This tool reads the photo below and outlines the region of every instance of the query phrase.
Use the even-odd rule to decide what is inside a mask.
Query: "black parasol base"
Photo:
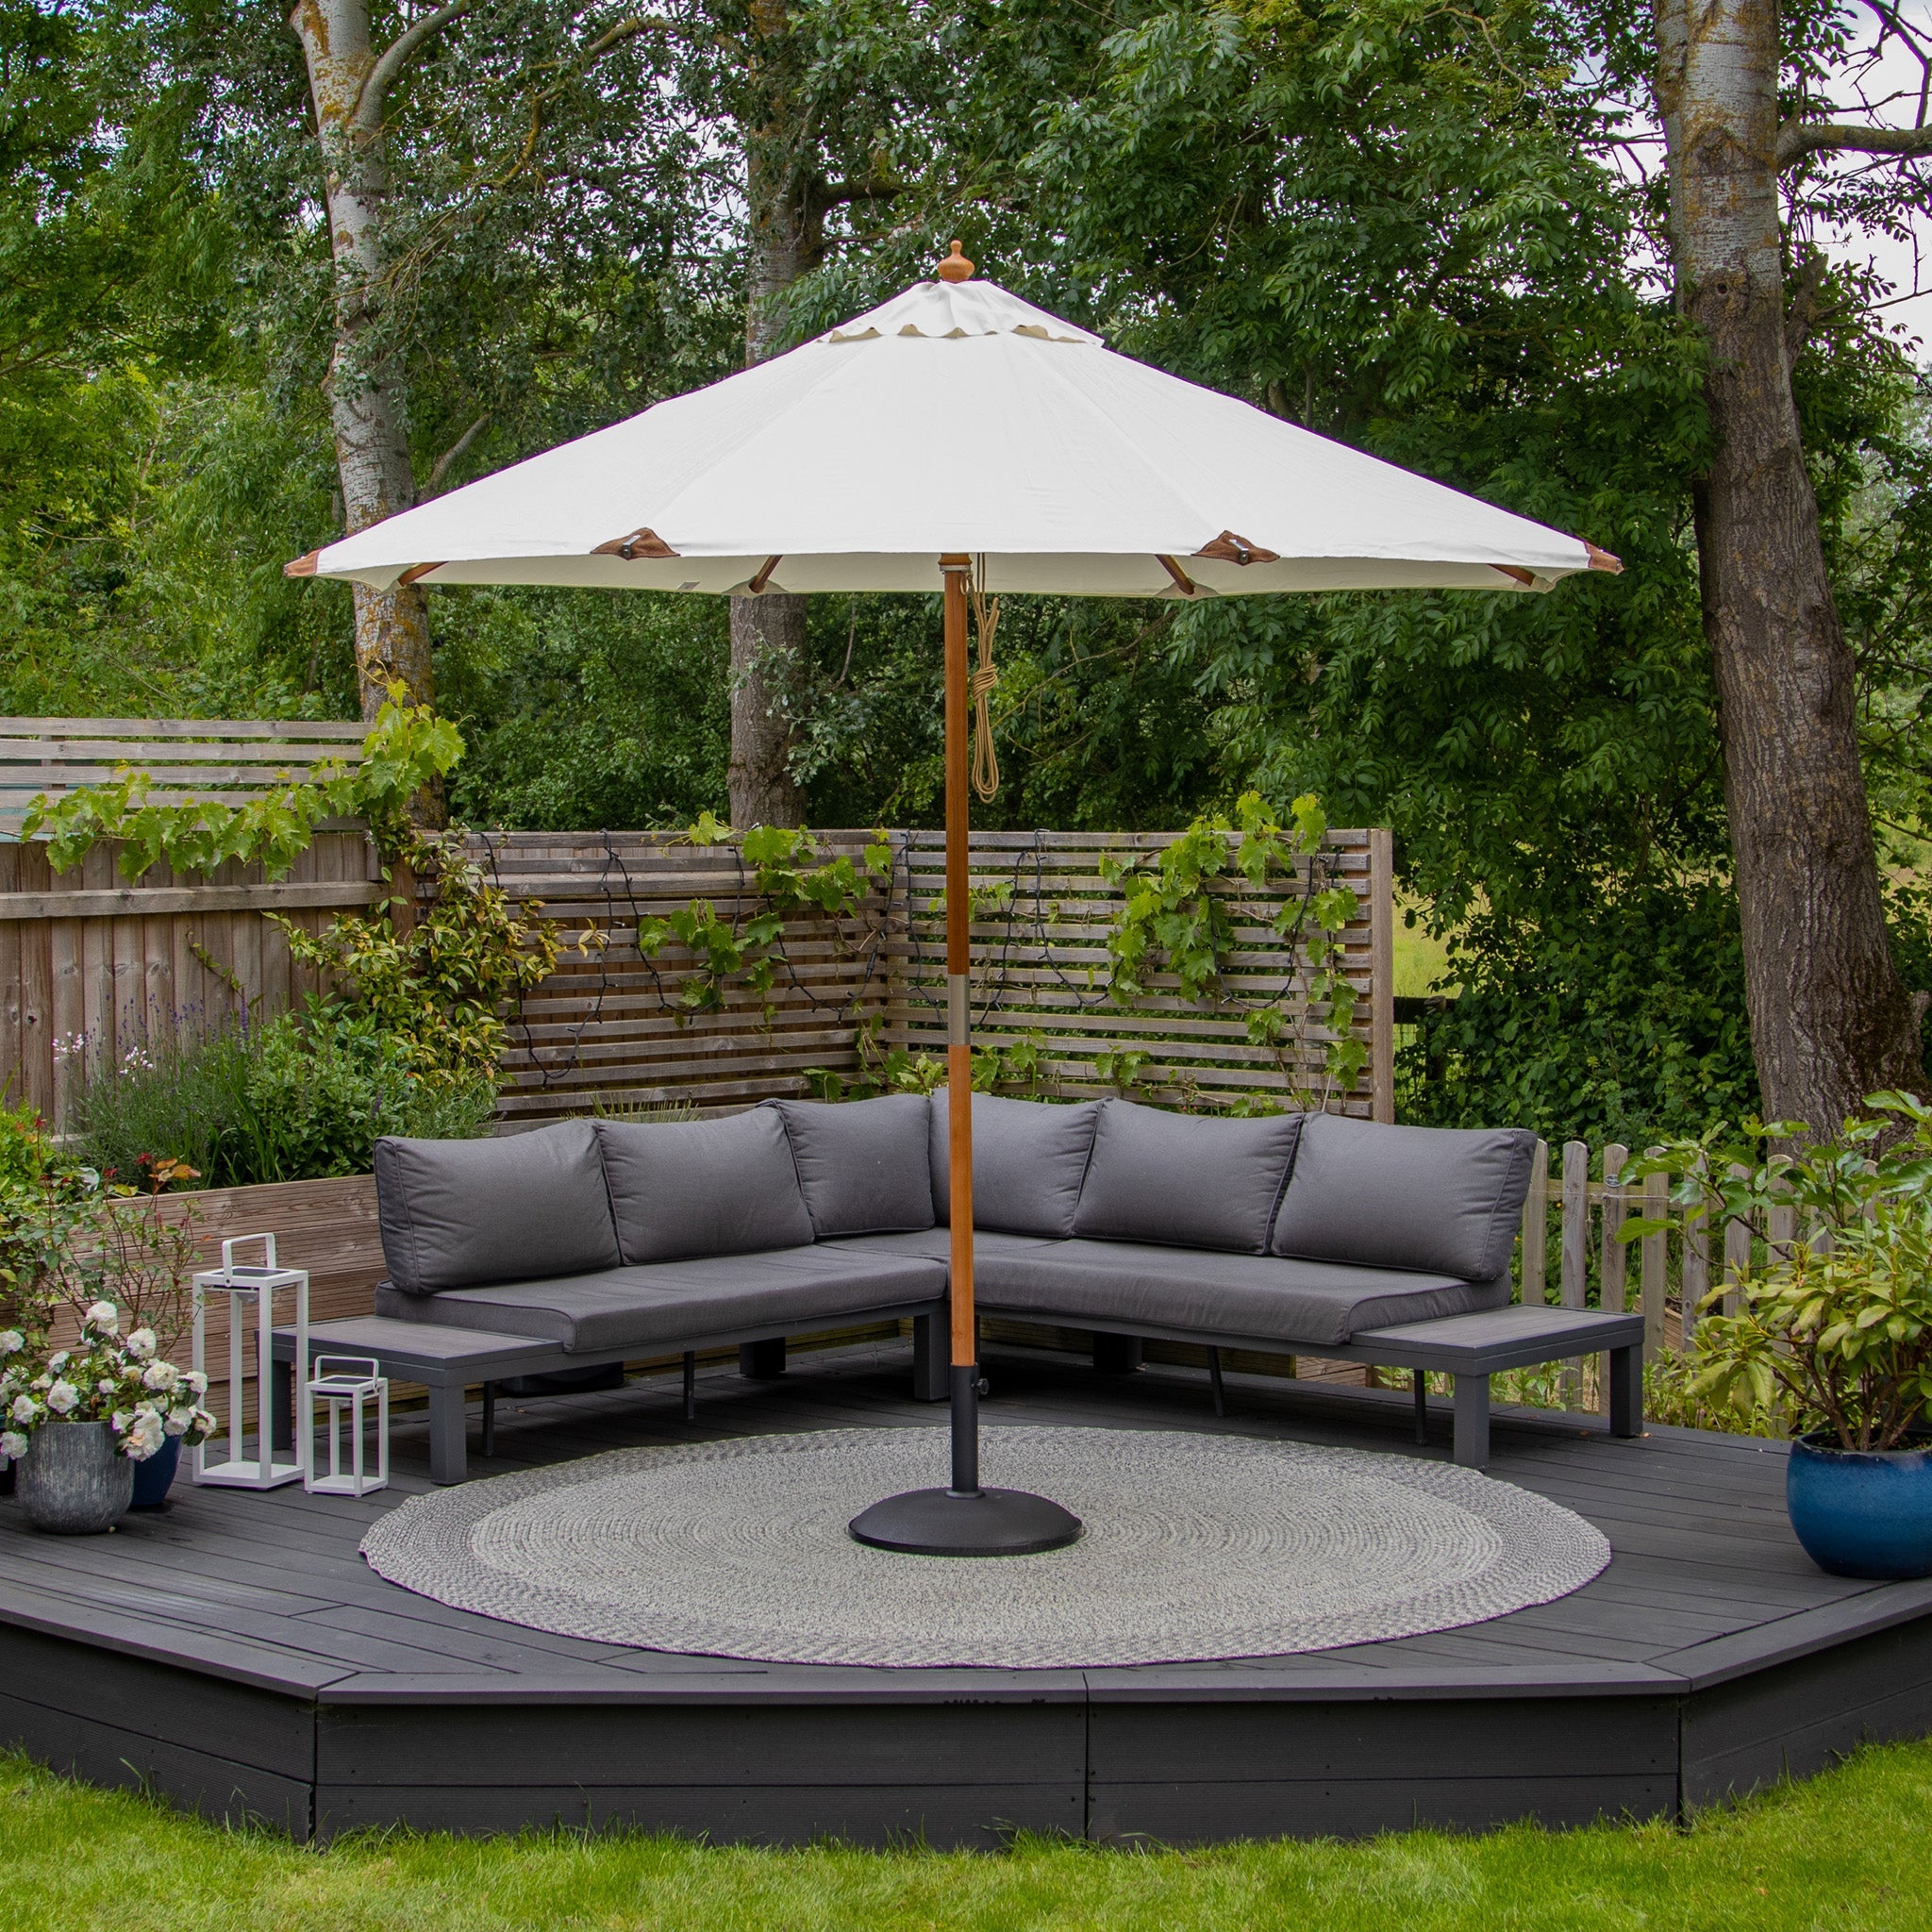
[[[901,1493],[872,1505],[849,1523],[852,1538],[872,1546],[906,1554],[950,1557],[990,1557],[1029,1555],[1065,1547],[1081,1537],[1082,1521],[1055,1502],[1027,1492],[986,1489],[968,1495],[941,1488]]]
[[[1053,1501],[1024,1491],[981,1489],[978,1481],[977,1408],[980,1383],[977,1366],[956,1365],[952,1372],[952,1487],[903,1492],[872,1505],[849,1522],[849,1533],[861,1543],[900,1553],[930,1556],[982,1557],[1030,1555],[1068,1546],[1082,1535],[1082,1521]]]

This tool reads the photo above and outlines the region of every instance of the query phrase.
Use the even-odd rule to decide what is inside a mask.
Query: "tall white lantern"
[[[192,1278],[192,1363],[206,1375],[206,1320],[208,1296],[217,1292],[228,1296],[228,1424],[225,1435],[225,1457],[213,1460],[205,1442],[195,1448],[192,1479],[198,1484],[266,1490],[302,1479],[311,1450],[297,1429],[291,1460],[276,1459],[274,1447],[274,1341],[275,1298],[283,1291],[292,1294],[296,1335],[294,1362],[306,1382],[308,1346],[308,1274],[277,1266],[275,1235],[269,1233],[225,1240],[220,1270],[196,1273]],[[255,1331],[253,1369],[257,1409],[256,1456],[244,1455],[245,1377],[249,1365],[243,1338],[251,1324]],[[259,1266],[238,1265],[233,1257],[238,1247],[261,1243],[265,1261]]]

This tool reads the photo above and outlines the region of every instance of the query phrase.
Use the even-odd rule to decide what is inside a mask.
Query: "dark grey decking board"
[[[298,1834],[395,1822],[476,1831],[546,1823],[641,1825],[774,1842],[823,1835],[983,1843],[1014,1827],[1178,1840],[1274,1832],[1354,1832],[1423,1821],[1474,1827],[1525,1814],[1566,1824],[1600,1815],[1672,1813],[1827,1760],[1861,1737],[1932,1730],[1932,1585],[1870,1585],[1824,1576],[1798,1552],[1784,1517],[1779,1448],[1671,1430],[1619,1443],[1576,1419],[1500,1415],[1492,1470],[1597,1522],[1618,1556],[1584,1591],[1480,1626],[1306,1656],[1077,1672],[863,1670],[662,1655],[524,1630],[409,1595],[369,1573],[357,1545],[376,1513],[428,1487],[423,1425],[398,1418],[395,1487],[365,1501],[180,1488],[175,1507],[101,1540],[40,1539],[0,1503],[0,1734],[108,1783],[137,1776],[209,1813],[257,1815]],[[570,1401],[501,1403],[493,1473],[646,1442],[853,1425],[936,1426],[937,1411],[909,1402],[907,1351],[864,1345],[797,1358],[782,1382],[702,1377],[698,1424],[683,1424],[675,1375]],[[1231,1414],[1215,1423],[1202,1375],[1172,1367],[1103,1377],[1073,1358],[992,1350],[987,1420],[1215,1431],[1413,1453],[1406,1393],[1364,1397],[1230,1376]],[[1447,1459],[1448,1404],[1440,1403],[1426,1454]]]

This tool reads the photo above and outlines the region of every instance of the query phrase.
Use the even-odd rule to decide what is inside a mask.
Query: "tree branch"
[[[474,5],[475,0],[451,0],[412,23],[387,48],[365,77],[348,119],[348,125],[359,132],[373,132],[381,125],[388,91],[412,58],[433,38]]]
[[[1903,158],[1932,155],[1932,128],[1896,129],[1839,123],[1805,123],[1790,121],[1780,129],[1776,144],[1775,164],[1782,171],[1811,153],[1851,151]]]
[[[490,420],[491,411],[486,410],[478,416],[437,460],[430,471],[425,486],[425,493],[435,491],[448,469],[463,453]]]

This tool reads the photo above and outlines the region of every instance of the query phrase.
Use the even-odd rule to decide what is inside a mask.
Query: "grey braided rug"
[[[1004,1559],[945,1559],[890,1554],[855,1543],[845,1524],[865,1505],[895,1491],[944,1482],[946,1435],[925,1427],[860,1428],[620,1452],[413,1497],[381,1518],[360,1545],[370,1567],[391,1582],[452,1606],[541,1630],[658,1650],[766,1660],[881,1666],[1082,1667],[1307,1652],[1470,1624],[1568,1594],[1600,1573],[1611,1557],[1605,1537],[1576,1514],[1523,1490],[1442,1462],[1291,1443],[1166,1432],[1025,1426],[983,1431],[982,1480],[1052,1495],[1085,1520],[1086,1535],[1067,1550]]]

